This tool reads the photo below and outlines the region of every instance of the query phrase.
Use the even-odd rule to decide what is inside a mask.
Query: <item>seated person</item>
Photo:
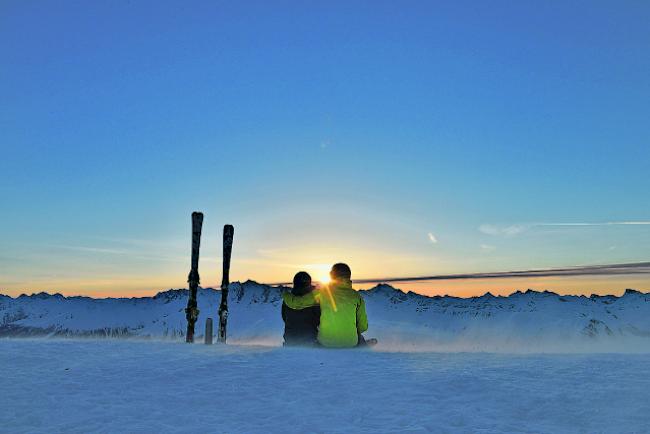
[[[283,320],[285,324],[284,335],[284,346],[311,346],[318,345],[317,337],[320,318],[320,307],[316,305],[300,310],[292,309],[283,303],[281,312]],[[291,294],[298,296],[302,296],[312,291],[314,288],[309,274],[301,270],[294,276]]]

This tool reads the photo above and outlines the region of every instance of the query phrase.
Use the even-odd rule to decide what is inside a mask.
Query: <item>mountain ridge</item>
[[[390,284],[386,283],[380,283],[373,287],[366,289],[359,289],[358,291],[364,293],[370,293],[378,291],[384,288],[388,288],[392,291],[432,299],[440,298],[471,299],[478,299],[486,297],[497,298],[506,298],[514,296],[518,294],[537,293],[554,295],[560,297],[608,298],[620,298],[630,294],[642,294],[650,295],[650,291],[646,292],[631,288],[626,288],[623,294],[619,295],[609,294],[599,295],[601,294],[581,295],[571,294],[561,295],[553,291],[547,290],[540,291],[529,288],[525,291],[517,290],[507,295],[494,295],[489,291],[481,295],[462,297],[447,294],[441,295],[428,295],[410,291],[405,291]],[[149,295],[134,297],[94,297],[80,294],[65,296],[58,292],[52,293],[44,291],[34,292],[32,294],[22,293],[14,297],[10,295],[0,292],[0,299],[3,298],[17,299],[27,297],[58,297],[68,299],[76,299],[74,298],[99,300],[112,299],[140,299],[155,298],[161,294],[172,291],[183,291],[187,292],[188,288],[171,288],[159,291],[153,295]],[[236,281],[230,284],[231,286],[244,285],[253,285],[263,287],[282,289],[290,289],[289,287],[283,286],[273,286],[258,282],[254,280],[249,279],[243,282]],[[211,290],[220,292],[220,288],[208,287],[203,287],[199,286],[200,289]]]
[[[620,296],[567,296],[548,291],[517,291],[507,296],[495,296],[489,293],[477,297],[429,296],[400,290],[386,284],[360,291],[365,301],[370,324],[369,334],[392,348],[431,348],[435,350],[467,350],[494,351],[506,349],[517,351],[522,348],[544,349],[580,348],[608,350],[622,346],[634,350],[650,351],[650,294],[630,289]],[[43,292],[15,297],[0,296],[0,337],[42,336],[55,337],[125,337],[183,339],[186,327],[185,312],[188,289],[168,289],[147,297],[115,298],[94,298],[83,296],[66,296]],[[273,287],[252,281],[231,283],[230,288],[229,343],[281,345],[283,325],[280,315],[282,287]],[[199,322],[197,326],[197,340],[202,339],[204,321],[209,317],[216,318],[221,296],[220,289],[200,288],[198,292]]]

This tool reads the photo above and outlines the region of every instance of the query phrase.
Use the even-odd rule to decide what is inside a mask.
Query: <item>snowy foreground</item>
[[[0,339],[0,431],[12,433],[33,432],[342,432],[457,432],[480,433],[515,432],[546,433],[597,433],[650,432],[650,354],[606,354],[522,355],[478,353],[384,352],[377,350],[317,350],[254,346],[186,344],[172,341],[95,339]]]
[[[39,294],[0,298],[0,433],[44,432],[198,432],[296,432],[575,433],[650,433],[650,294],[629,290],[622,296],[574,297],[545,292],[518,292],[507,297],[427,297],[381,285],[364,292],[370,325],[367,336],[379,338],[379,345],[369,350],[282,349],[281,289],[248,282],[230,285],[229,345],[183,344],[187,290],[168,290],[151,297],[108,299]],[[215,317],[221,292],[208,288],[198,291],[200,313],[196,342],[202,342],[205,318]]]

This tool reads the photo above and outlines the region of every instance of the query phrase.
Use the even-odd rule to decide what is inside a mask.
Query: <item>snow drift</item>
[[[532,352],[650,352],[650,295],[628,289],[623,296],[563,296],[550,292],[518,292],[506,297],[496,297],[488,293],[480,297],[464,298],[445,296],[429,297],[410,292],[405,293],[388,285],[380,285],[361,293],[366,301],[370,325],[367,335],[377,337],[380,342],[377,348],[387,351],[475,351]],[[42,293],[14,298],[0,294],[0,337],[54,336],[61,337],[136,337],[162,339],[183,339],[186,326],[184,310],[189,292],[185,289],[173,289],[159,293],[152,297],[95,299],[87,297],[67,297]],[[280,315],[282,289],[249,281],[230,285],[229,343],[281,345],[283,325]],[[199,288],[198,303],[201,312],[197,326],[197,341],[202,340],[204,319],[216,316],[221,291],[210,288]]]

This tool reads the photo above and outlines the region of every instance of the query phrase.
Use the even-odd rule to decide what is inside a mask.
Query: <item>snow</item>
[[[522,432],[545,433],[650,432],[650,295],[630,290],[622,296],[565,297],[549,292],[517,292],[508,297],[427,297],[382,285],[364,292],[370,325],[367,337],[379,337],[379,344],[371,350],[282,349],[281,290],[249,281],[230,285],[229,345],[183,344],[187,290],[167,290],[153,297],[95,299],[42,293],[14,298],[0,295],[0,387],[0,432],[247,432],[464,432],[481,433]],[[202,287],[198,294],[197,342],[201,342],[206,317],[216,317],[221,292]]]
[[[4,339],[0,339],[0,430],[4,432],[55,432],[78,433],[103,432],[334,432],[466,432],[481,433],[526,432],[543,433],[650,432],[650,354],[511,354],[302,349],[245,345],[192,345],[170,340],[100,339]]]

